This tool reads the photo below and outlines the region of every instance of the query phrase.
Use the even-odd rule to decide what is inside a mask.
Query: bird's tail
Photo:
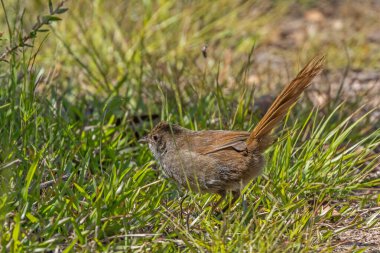
[[[289,109],[298,99],[302,93],[310,84],[314,77],[321,72],[325,60],[325,56],[318,56],[313,58],[283,90],[277,97],[259,123],[255,126],[246,142],[249,150],[254,150],[263,151],[271,145],[272,140],[271,135],[271,131],[284,117]]]

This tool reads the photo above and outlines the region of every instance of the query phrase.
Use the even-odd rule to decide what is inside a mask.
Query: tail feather
[[[252,131],[246,142],[249,149],[253,150],[254,149],[265,150],[270,144],[270,132],[283,118],[286,114],[288,110],[298,99],[302,93],[310,84],[314,77],[320,73],[323,67],[325,56],[317,56],[310,61],[298,74],[282,91],[277,97],[264,116]]]

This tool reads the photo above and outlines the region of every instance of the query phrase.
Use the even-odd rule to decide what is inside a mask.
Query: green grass
[[[155,116],[194,129],[251,129],[260,117],[253,107],[254,97],[283,84],[287,79],[277,73],[256,70],[262,76],[271,76],[267,84],[253,86],[248,79],[261,62],[254,62],[255,53],[267,39],[267,31],[280,24],[291,8],[291,2],[283,1],[243,3],[239,5],[224,1],[208,3],[165,1],[161,3],[113,1],[69,1],[63,5],[71,9],[66,13],[55,13],[51,23],[42,26],[49,31],[39,32],[0,62],[0,244],[1,250],[14,252],[59,250],[72,251],[132,251],[293,252],[332,251],[336,245],[335,236],[348,229],[378,227],[378,211],[364,216],[362,211],[379,204],[378,191],[365,191],[379,185],[380,179],[367,177],[379,164],[379,156],[372,151],[380,144],[380,128],[369,121],[371,113],[363,114],[357,105],[332,101],[324,110],[314,109],[307,99],[302,99],[289,115],[278,133],[278,141],[265,153],[268,163],[262,175],[245,187],[242,197],[231,210],[220,218],[211,213],[211,207],[218,196],[191,194],[184,202],[181,217],[179,199],[184,193],[154,169],[153,158],[147,147],[139,145],[136,140],[152,128]],[[1,52],[20,43],[20,36],[33,28],[37,15],[46,15],[49,11],[48,1],[20,1],[16,4],[5,0],[2,18],[8,17],[8,25],[2,23]],[[291,76],[295,74],[300,64],[320,50],[328,53],[328,69],[344,67],[345,54],[332,45],[325,45],[317,38],[307,39],[301,48],[279,52],[290,61]],[[360,66],[369,58],[360,51],[361,35],[352,34],[349,39],[354,45],[352,49],[357,55],[353,64]],[[200,50],[206,42],[209,48],[208,59],[203,58]],[[313,0],[301,4],[301,10],[314,6]],[[146,114],[146,120],[135,119]],[[26,12],[20,17],[22,7]],[[59,4],[53,1],[54,8]]]

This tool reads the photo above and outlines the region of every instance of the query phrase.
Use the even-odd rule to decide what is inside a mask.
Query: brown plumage
[[[181,185],[196,191],[217,193],[224,197],[227,191],[232,191],[234,195],[233,203],[238,197],[241,188],[261,172],[264,165],[264,159],[262,154],[271,143],[271,131],[283,118],[291,106],[296,102],[303,91],[309,86],[311,81],[323,68],[324,56],[314,58],[301,70],[294,80],[289,83],[275,100],[266,113],[251,133],[243,131],[210,130],[194,131],[166,122],[160,122],[141,142],[149,143],[149,148],[160,163],[165,174]]]
[[[325,58],[325,56],[313,58],[298,74],[282,91],[277,97],[261,120],[255,127],[251,133],[247,141],[247,147],[253,149],[258,148],[261,150],[265,150],[270,144],[270,133],[273,128],[281,121],[286,114],[289,108],[297,101],[304,90],[310,85],[313,78],[321,72]]]

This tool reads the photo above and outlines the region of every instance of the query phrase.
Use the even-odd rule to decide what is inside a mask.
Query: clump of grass
[[[212,51],[206,60],[195,50],[188,50],[188,44],[199,48],[208,40],[220,41],[219,49],[232,47],[241,55],[246,55],[256,38],[246,39],[234,27],[250,29],[279,18],[288,8],[288,3],[271,6],[264,4],[250,4],[236,5],[226,1],[201,5],[169,1],[161,6],[146,2],[144,15],[137,18],[125,2],[118,2],[120,8],[108,8],[109,2],[98,1],[89,7],[92,19],[91,31],[74,7],[59,24],[47,27],[55,33],[40,46],[40,33],[24,42],[22,19],[13,27],[9,21],[9,41],[7,62],[1,62],[0,110],[0,246],[7,251],[47,251],[51,250],[80,251],[162,251],[166,250],[209,251],[308,252],[335,249],[334,235],[353,227],[369,228],[378,226],[378,212],[362,215],[363,210],[377,205],[376,193],[364,194],[365,190],[379,185],[379,179],[367,176],[379,166],[379,158],[373,151],[380,143],[380,130],[361,132],[369,115],[357,118],[344,103],[324,116],[305,102],[295,107],[278,133],[279,139],[267,153],[268,165],[262,175],[246,187],[239,203],[220,219],[210,212],[215,196],[190,194],[184,201],[182,216],[178,199],[183,193],[155,169],[149,149],[136,143],[136,139],[152,126],[155,114],[193,129],[213,128],[250,129],[259,117],[252,108],[254,89],[246,82],[251,66],[250,60],[236,64],[228,71],[222,62],[218,68]],[[254,6],[260,14],[255,21],[238,18]],[[66,10],[63,5],[48,1],[50,16]],[[222,71],[236,73],[234,80],[222,79]],[[133,12],[142,13],[142,6],[135,3]],[[195,19],[205,20],[194,23],[202,28],[188,25]],[[183,41],[185,36],[191,37],[187,45]],[[130,30],[123,27],[123,23],[131,24]],[[84,3],[69,3],[80,6]]]

